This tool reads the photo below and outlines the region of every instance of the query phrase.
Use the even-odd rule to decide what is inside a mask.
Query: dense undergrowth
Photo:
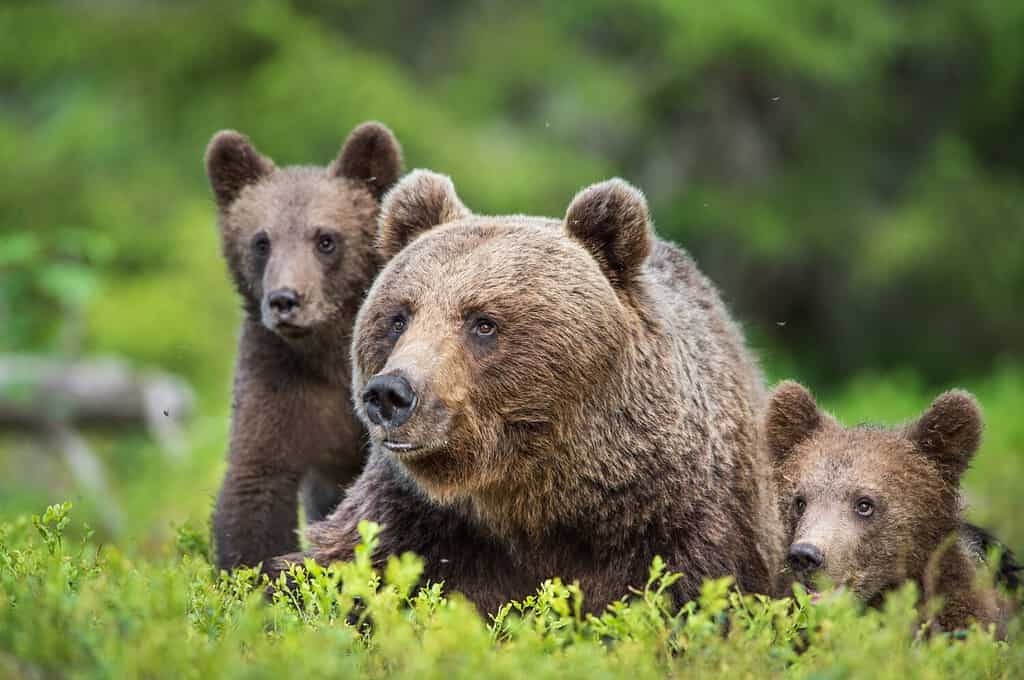
[[[674,578],[656,559],[645,588],[598,616],[581,614],[582,596],[576,587],[556,581],[541,584],[537,594],[485,621],[461,596],[445,594],[440,583],[414,592],[421,564],[413,555],[392,559],[383,570],[374,570],[368,556],[376,537],[374,525],[363,525],[364,546],[353,563],[295,571],[292,590],[278,590],[270,603],[253,571],[230,576],[211,567],[206,532],[180,527],[173,551],[163,560],[133,560],[111,546],[96,545],[87,530],[78,541],[69,539],[70,505],[50,506],[42,516],[22,517],[0,527],[0,677],[345,677],[356,673],[370,677],[676,677],[959,677],[1012,678],[1024,675],[1024,646],[1018,643],[1022,620],[1012,622],[1009,642],[998,642],[978,628],[958,635],[922,636],[912,585],[892,595],[882,610],[867,609],[840,593],[812,605],[800,591],[783,601],[736,594],[725,580],[706,582],[700,598],[674,613],[661,595]]]

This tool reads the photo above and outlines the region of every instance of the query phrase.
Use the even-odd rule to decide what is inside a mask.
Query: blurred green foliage
[[[369,117],[384,120],[398,132],[410,164],[450,172],[468,204],[480,212],[562,213],[576,188],[618,173],[647,190],[660,232],[688,247],[722,288],[760,347],[785,356],[818,384],[830,384],[860,372],[910,366],[931,385],[989,372],[997,358],[1020,358],[1024,332],[1018,297],[1024,289],[1024,212],[1018,209],[1024,186],[1024,4],[1011,0],[909,2],[748,0],[712,4],[637,0],[625,12],[619,3],[381,3],[264,0],[256,3],[7,2],[0,11],[0,149],[5,160],[0,191],[0,350],[120,351],[182,371],[205,388],[221,389],[227,380],[234,302],[217,253],[211,202],[200,162],[205,143],[219,127],[239,128],[279,162],[328,162],[352,125]]]
[[[728,579],[706,582],[698,599],[677,612],[667,605],[664,590],[676,578],[656,558],[646,586],[627,603],[615,603],[599,616],[581,614],[582,592],[555,579],[541,584],[536,595],[511,604],[486,623],[461,596],[445,597],[441,584],[413,591],[423,565],[414,556],[392,557],[384,569],[375,570],[370,562],[376,527],[362,524],[364,543],[352,563],[293,569],[293,587],[276,591],[269,604],[253,572],[216,573],[208,561],[208,544],[190,528],[179,530],[177,553],[156,561],[136,562],[113,548],[99,548],[87,539],[75,542],[67,536],[68,506],[51,506],[44,514],[0,525],[0,674],[9,677],[220,677],[555,678],[735,677],[1014,678],[1024,673],[1024,645],[996,643],[988,633],[974,628],[965,634],[922,636],[912,585],[892,595],[882,610],[866,610],[847,593],[828,597],[813,605],[799,588],[790,599],[776,600],[731,592]],[[1019,635],[1020,617],[1011,623],[1011,634]]]

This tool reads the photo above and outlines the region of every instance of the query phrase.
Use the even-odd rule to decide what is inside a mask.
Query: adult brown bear
[[[621,179],[590,186],[572,201],[564,221],[518,216],[474,216],[463,206],[447,177],[419,170],[402,180],[384,200],[377,247],[389,262],[372,287],[355,323],[353,348],[353,391],[373,445],[367,466],[332,516],[310,528],[311,555],[322,563],[352,558],[359,519],[374,520],[383,526],[376,559],[412,550],[425,558],[424,578],[465,594],[485,612],[533,592],[543,579],[555,576],[581,583],[587,610],[598,610],[644,584],[656,554],[684,576],[671,589],[677,603],[696,596],[702,579],[731,575],[745,591],[771,592],[782,551],[766,453],[759,441],[757,418],[764,399],[762,376],[715,290],[684,252],[654,237],[644,196]],[[275,569],[301,557],[294,554],[276,562]]]

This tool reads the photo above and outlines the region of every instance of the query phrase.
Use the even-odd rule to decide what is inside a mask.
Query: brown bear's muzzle
[[[445,409],[440,407],[429,388],[414,380],[403,371],[393,370],[387,373],[379,374],[370,379],[361,393],[362,409],[371,426],[371,437],[378,441],[382,447],[397,455],[404,463],[437,452],[448,440],[449,419]]]
[[[425,324],[422,314],[417,324],[407,329],[384,365],[364,383],[359,393],[359,410],[367,425],[372,441],[393,453],[403,462],[426,457],[448,447],[455,435],[452,428],[463,401],[457,397],[466,392],[468,379],[463,354],[459,345],[448,333],[439,332],[436,325]]]
[[[262,307],[263,325],[275,333],[288,339],[299,338],[309,334],[311,325],[309,317],[308,305],[302,294],[289,287],[284,287],[272,291],[265,296]]]
[[[403,375],[377,375],[368,382],[361,395],[367,418],[374,424],[382,427],[387,431],[397,428],[406,422],[415,410],[417,403],[417,392]]]
[[[824,554],[816,545],[806,542],[799,542],[791,545],[786,558],[787,563],[794,573],[802,577],[809,576],[818,570],[823,566],[825,558]]]

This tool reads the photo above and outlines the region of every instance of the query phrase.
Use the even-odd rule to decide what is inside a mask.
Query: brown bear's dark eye
[[[406,328],[407,324],[406,320],[401,317],[395,317],[391,322],[390,331],[392,335],[396,337],[402,334]]]
[[[870,517],[874,511],[874,504],[870,499],[865,497],[858,500],[855,507],[857,514],[863,517]]]
[[[802,497],[797,497],[794,502],[794,509],[797,515],[798,516],[802,516],[806,509],[806,500]]]
[[[489,337],[494,335],[497,329],[496,323],[489,319],[485,318],[481,318],[474,323],[473,330],[476,335],[483,337]]]
[[[260,233],[253,239],[252,246],[253,250],[257,255],[264,256],[269,253],[271,245],[269,237],[265,234]]]
[[[331,254],[336,250],[337,244],[335,238],[328,234],[322,234],[317,239],[317,248],[320,253],[325,254]]]

